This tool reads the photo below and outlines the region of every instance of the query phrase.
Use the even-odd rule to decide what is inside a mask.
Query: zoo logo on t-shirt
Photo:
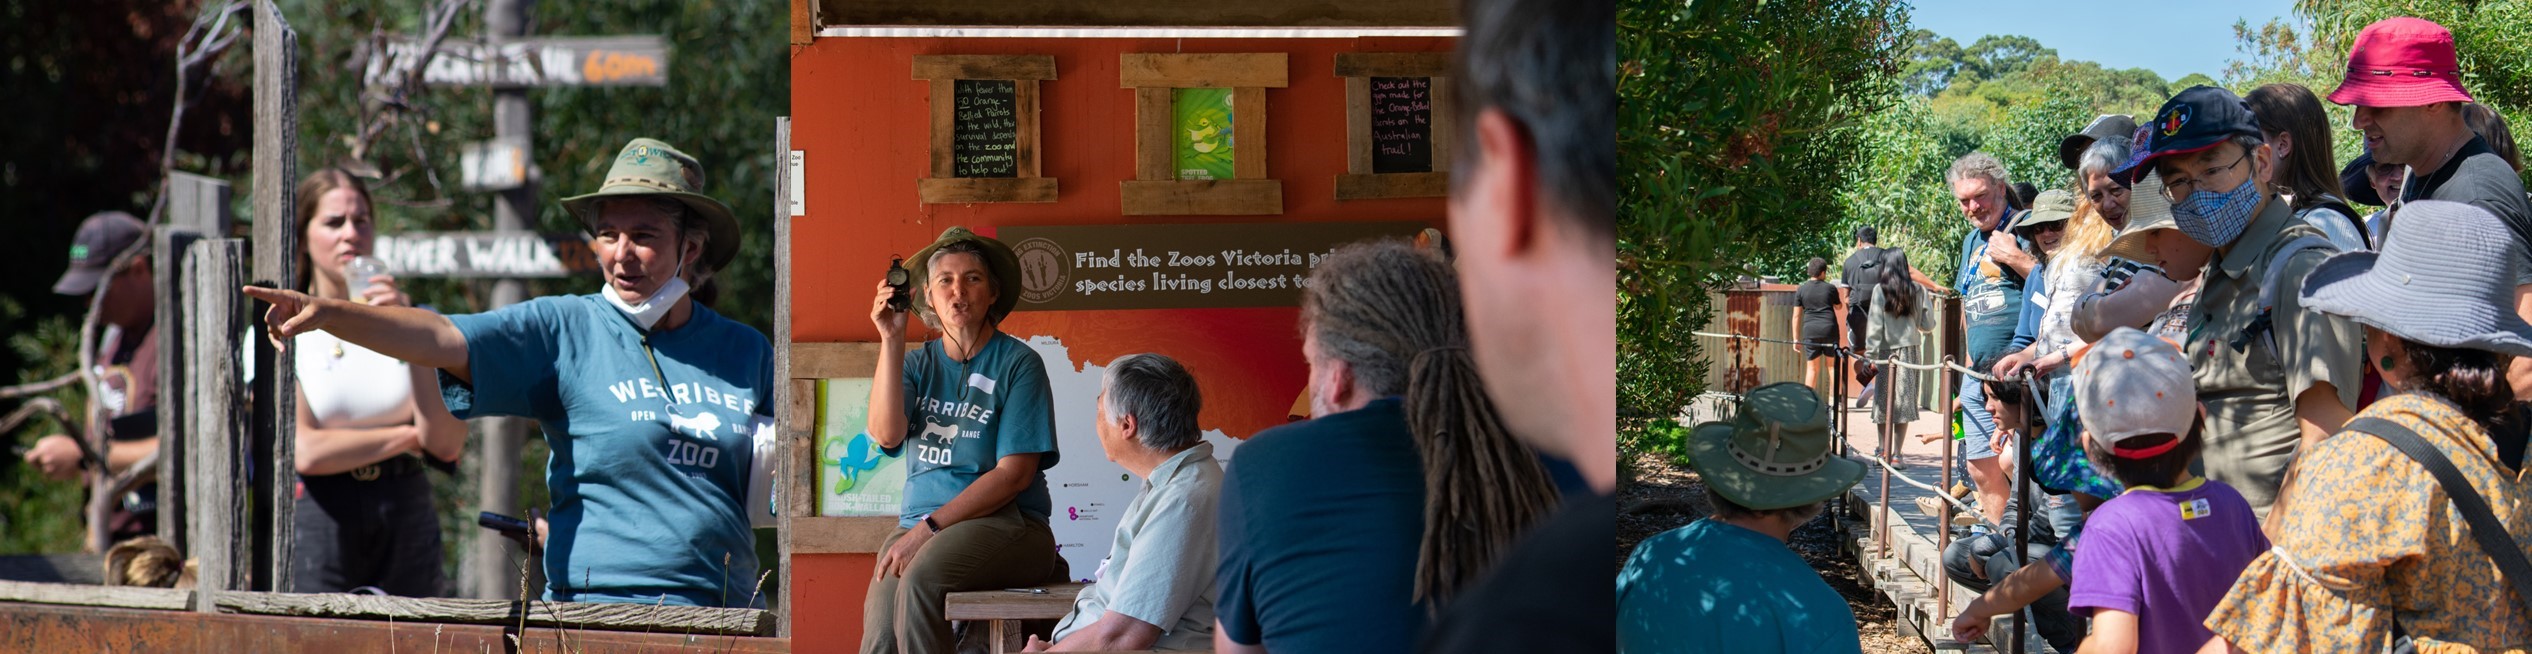
[[[972,397],[963,396],[958,402],[946,402],[930,397],[921,398],[919,404],[924,414],[921,432],[914,444],[915,458],[919,466],[917,471],[954,465],[953,449],[955,440],[961,438],[974,439],[983,437],[981,428],[991,424],[995,411],[985,404],[973,401]],[[995,380],[980,373],[969,372],[965,381],[966,389],[979,390],[990,395],[998,385]],[[962,419],[974,421],[981,429],[957,429],[956,422]],[[934,417],[944,418],[949,424],[935,422]]]
[[[724,428],[737,424],[723,419],[714,408],[724,408],[748,416],[756,404],[755,400],[728,389],[693,383],[670,384],[665,392],[651,378],[641,377],[610,384],[607,388],[620,404],[629,404],[638,399],[659,399],[664,401],[664,411],[629,409],[628,420],[635,423],[650,422],[663,425],[665,434],[663,456],[668,463],[689,474],[702,474],[717,468],[722,459]],[[725,430],[734,436],[737,429]]]

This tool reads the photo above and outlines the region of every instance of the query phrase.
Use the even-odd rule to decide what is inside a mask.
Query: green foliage
[[[1650,426],[1665,422],[1701,389],[1702,364],[1688,332],[1707,320],[1707,291],[1734,277],[1816,256],[1821,228],[1839,223],[1841,187],[1854,176],[1868,118],[1896,96],[1906,38],[1904,9],[1892,0],[1821,0],[1745,5],[1628,0],[1620,5],[1619,158],[1622,221],[1619,236],[1619,388],[1621,442],[1641,445]],[[1629,449],[1620,458],[1630,462],[1640,450]]]
[[[82,519],[86,495],[80,483],[51,481],[33,466],[25,464],[13,448],[6,460],[0,460],[0,554],[77,551],[85,540]],[[0,331],[6,331],[9,353],[37,365],[20,370],[11,384],[45,380],[73,371],[77,363],[78,322],[58,315],[30,321],[17,299],[0,295]],[[50,418],[34,418],[4,439],[15,447],[29,446],[44,435],[68,432],[67,427]],[[71,416],[84,413],[85,397],[74,387],[46,394],[61,402]],[[14,401],[6,409],[16,410]]]

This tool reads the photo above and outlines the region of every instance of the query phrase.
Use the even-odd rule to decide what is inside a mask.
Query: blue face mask
[[[2181,201],[2174,203],[2171,209],[2176,227],[2194,240],[2212,247],[2220,247],[2230,244],[2244,231],[2260,201],[2258,188],[2249,178],[2230,192],[2197,190]]]

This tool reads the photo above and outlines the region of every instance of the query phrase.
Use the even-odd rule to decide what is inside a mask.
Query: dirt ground
[[[1829,516],[1824,515],[1796,530],[1790,545],[1844,597],[1857,618],[1864,652],[1921,653],[1929,652],[1921,641],[1898,634],[1894,625],[1896,610],[1878,593],[1863,582],[1863,570],[1838,544]],[[1639,462],[1639,480],[1620,494],[1615,569],[1622,569],[1626,558],[1638,542],[1661,532],[1681,527],[1710,513],[1702,484],[1695,472],[1649,457]]]

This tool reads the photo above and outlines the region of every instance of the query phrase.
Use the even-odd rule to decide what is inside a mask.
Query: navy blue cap
[[[2216,146],[2235,136],[2258,136],[2262,134],[2246,102],[2229,90],[2214,86],[2198,85],[2182,91],[2166,101],[2156,113],[2154,119],[2140,128],[2146,137],[2132,149],[2132,159],[2117,172],[2125,173],[2156,158],[2170,155],[2194,153]]]

